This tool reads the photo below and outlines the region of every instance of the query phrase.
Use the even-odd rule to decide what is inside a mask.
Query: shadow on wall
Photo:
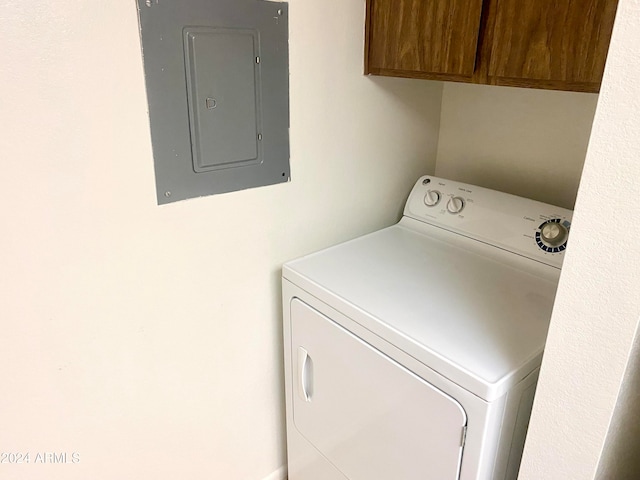
[[[640,427],[640,374],[640,337],[637,331],[632,352],[612,419],[598,467],[596,480],[637,480],[640,476]]]
[[[431,91],[439,92],[439,98],[441,98],[443,87],[443,82],[427,80],[420,80],[395,77],[389,77],[373,75],[364,75],[364,78],[377,88],[384,94],[394,98],[394,100],[398,101],[409,111],[414,111],[422,116],[423,112],[424,103],[417,101],[415,95],[407,95],[407,91],[412,88],[419,86],[424,89],[428,89]]]

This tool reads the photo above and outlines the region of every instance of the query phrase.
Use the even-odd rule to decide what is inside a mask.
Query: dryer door
[[[453,480],[458,479],[467,418],[462,405],[298,299],[292,299],[291,307],[293,398],[293,416],[295,428],[350,480]]]

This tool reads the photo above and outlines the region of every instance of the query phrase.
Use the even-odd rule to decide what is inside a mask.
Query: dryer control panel
[[[422,222],[433,225],[524,256],[560,268],[568,240],[573,212],[570,210],[498,191],[432,176],[422,176],[414,187],[405,206],[404,215]]]

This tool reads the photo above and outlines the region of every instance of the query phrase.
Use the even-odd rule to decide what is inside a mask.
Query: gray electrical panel
[[[290,179],[289,158],[288,11],[288,3],[255,0],[138,0],[138,4],[154,159],[158,202],[162,204],[199,196],[221,193],[284,182]]]

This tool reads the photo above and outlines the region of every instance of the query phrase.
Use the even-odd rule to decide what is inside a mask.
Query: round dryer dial
[[[461,212],[464,208],[465,205],[463,197],[455,196],[451,197],[447,204],[447,211],[452,214],[457,214]]]
[[[566,249],[570,225],[569,221],[563,221],[560,219],[555,218],[547,221],[540,225],[538,230],[535,236],[536,242],[543,251],[551,253],[558,253]]]
[[[441,199],[441,194],[439,191],[435,190],[428,190],[424,198],[424,204],[430,207],[436,206],[440,201]]]

